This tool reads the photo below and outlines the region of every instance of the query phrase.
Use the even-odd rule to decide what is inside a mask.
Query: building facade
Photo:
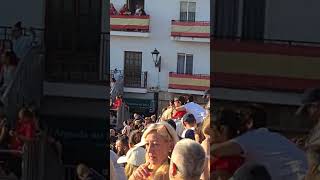
[[[111,28],[110,35],[110,70],[117,69],[122,71],[124,75],[124,95],[128,102],[134,106],[132,102],[142,102],[135,105],[150,104],[150,110],[153,110],[158,100],[158,110],[167,105],[169,100],[175,95],[184,94],[202,95],[205,90],[209,88],[210,84],[210,11],[210,0],[167,0],[159,1],[111,0],[118,12],[126,3],[130,9],[134,13],[137,4],[143,7],[148,16],[126,16],[112,15],[110,21]],[[156,49],[160,52],[161,62],[160,70],[156,67],[151,53]]]
[[[320,79],[320,75],[318,70],[320,66],[319,52],[320,38],[318,32],[320,25],[316,20],[320,15],[315,6],[319,5],[319,1],[310,1],[307,3],[295,0],[291,1],[285,0],[280,1],[272,0],[257,1],[242,0],[238,1],[234,0],[226,1],[220,0],[216,0],[212,2],[213,17],[213,35],[212,54],[214,59],[212,68],[214,87],[214,96],[217,100],[217,105],[222,104],[228,104],[244,102],[252,102],[265,104],[269,115],[269,126],[278,129],[302,129],[307,128],[311,124],[294,116],[294,112],[299,105],[302,92],[307,88],[319,87]]]

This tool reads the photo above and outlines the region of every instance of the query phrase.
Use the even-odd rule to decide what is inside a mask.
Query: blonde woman
[[[176,132],[168,123],[163,121],[163,122],[152,124],[147,128],[142,137],[140,142],[136,146],[146,146],[146,163],[139,166],[130,177],[129,180],[169,180],[169,157],[172,152],[175,145],[179,140]]]

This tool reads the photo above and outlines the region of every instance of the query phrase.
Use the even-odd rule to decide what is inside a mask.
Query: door
[[[139,52],[125,51],[124,74],[124,82],[126,87],[134,87],[138,88],[142,86],[143,83],[141,82],[142,78],[142,52]]]
[[[101,21],[101,0],[47,0],[46,36],[47,58],[46,70],[47,74],[47,80],[58,81],[97,81],[99,78],[99,53]]]

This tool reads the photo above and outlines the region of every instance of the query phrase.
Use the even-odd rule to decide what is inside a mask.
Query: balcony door
[[[47,58],[47,80],[58,81],[97,81],[99,78],[99,48],[100,40],[101,18],[101,0],[47,0],[46,17],[46,36]]]
[[[124,68],[124,85],[127,87],[134,87],[138,88],[142,86],[142,52],[139,52],[125,51]]]
[[[136,5],[142,6],[143,10],[144,8],[144,0],[127,0],[128,8],[129,6],[130,11],[134,14],[136,9]]]

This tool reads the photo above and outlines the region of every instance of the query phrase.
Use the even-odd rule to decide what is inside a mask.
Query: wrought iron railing
[[[12,81],[11,81],[6,89],[2,95],[0,99],[4,106],[4,110],[8,118],[8,122],[11,127],[14,127],[15,125],[19,108],[27,104],[32,104],[39,108],[40,104],[40,101],[42,97],[43,91],[44,57],[43,53],[36,49],[32,49],[25,57],[24,59],[20,60],[14,76]]]
[[[124,87],[137,88],[147,88],[148,77],[148,73],[147,71],[141,72],[125,72],[122,70],[117,70],[121,77],[122,76],[124,80]],[[114,70],[110,70],[110,76],[113,77],[114,77]]]
[[[138,73],[140,72],[125,72],[124,75],[124,85],[125,87],[140,88],[147,88],[147,83],[148,73],[146,72]]]
[[[9,155],[15,154],[20,155],[22,164],[20,165],[21,171],[21,179],[24,180],[63,180],[63,167],[58,155],[53,149],[52,145],[48,141],[47,135],[44,132],[44,134],[37,136],[33,141],[25,142],[24,146],[22,151],[9,150],[1,149],[0,152],[1,157],[5,157],[4,154]],[[11,161],[8,158],[7,161]],[[0,177],[1,180],[4,178]]]
[[[44,36],[45,30],[41,28],[33,28],[32,31],[34,33],[33,46],[35,46],[39,48],[44,48]],[[0,40],[11,41],[12,41],[12,37],[11,30],[12,32],[12,27],[8,26],[0,26]],[[22,29],[22,33],[25,37],[25,35],[30,35],[30,28],[25,28],[24,26]]]

